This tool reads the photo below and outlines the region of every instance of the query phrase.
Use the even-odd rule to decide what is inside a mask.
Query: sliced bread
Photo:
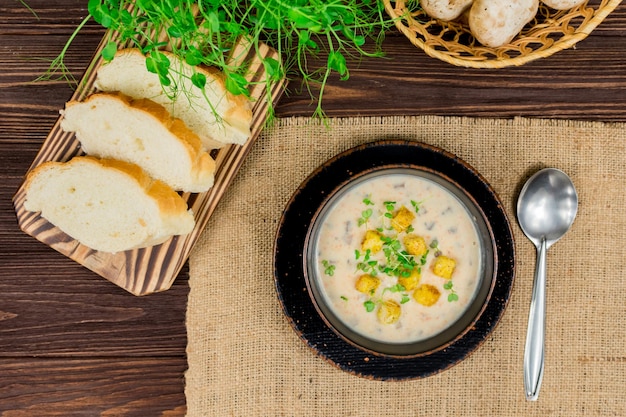
[[[83,149],[87,154],[103,158],[111,158],[134,163],[138,165],[154,178],[161,180],[176,190],[191,192],[205,192],[214,184],[215,161],[203,148],[199,137],[189,130],[181,120],[172,118],[164,107],[146,99],[135,100],[120,94],[99,93],[89,96],[84,102],[72,101],[66,104],[61,123],[62,130],[75,133]]]
[[[136,165],[116,160],[100,159],[88,156],[78,156],[67,162],[47,162],[38,166],[28,174],[25,184],[26,196],[24,207],[30,211],[37,212],[68,235],[92,249],[107,252],[117,252],[160,244],[172,236],[188,234],[193,230],[195,224],[193,215],[182,198],[162,181],[154,180]]]
[[[164,51],[170,62],[170,70],[181,77],[174,76],[170,87],[162,87],[158,75],[147,71],[145,56],[137,48],[129,48],[118,51],[113,60],[99,67],[94,86],[101,91],[110,92],[118,91],[134,98],[146,98],[165,106],[174,117],[182,119],[188,127],[201,137],[205,149],[216,149],[228,144],[243,144],[250,136],[252,115],[249,99],[243,96],[236,96],[227,91],[222,73],[215,69],[202,67],[192,67],[172,54]],[[190,80],[195,71],[206,76],[207,82],[204,89],[197,88]]]

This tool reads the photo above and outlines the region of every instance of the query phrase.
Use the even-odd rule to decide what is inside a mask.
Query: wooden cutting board
[[[175,237],[157,246],[112,254],[93,250],[81,244],[64,233],[38,214],[24,210],[25,191],[23,182],[13,199],[19,225],[23,231],[75,261],[135,295],[145,295],[169,289],[186,261],[195,243],[202,232],[223,194],[234,178],[266,122],[269,103],[275,104],[284,91],[286,80],[273,84],[269,93],[263,83],[253,83],[250,91],[253,102],[252,136],[243,146],[233,145],[219,149],[215,157],[216,161],[215,184],[209,191],[204,193],[185,193],[181,195],[194,213],[196,226],[189,235]],[[66,133],[60,127],[59,117],[46,139],[28,171],[46,161],[66,161],[82,153],[79,142],[72,133]],[[94,83],[97,70],[103,61],[100,52],[111,38],[105,35],[72,99],[83,100],[95,90]],[[260,81],[265,79],[264,67],[254,51],[245,57],[235,50],[232,56],[237,56],[249,66],[248,80]],[[264,45],[259,56],[278,58],[276,51]]]

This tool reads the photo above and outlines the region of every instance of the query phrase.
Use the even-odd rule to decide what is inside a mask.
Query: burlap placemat
[[[626,416],[626,237],[626,156],[626,131],[624,125],[519,119],[509,120],[428,117],[334,118],[328,128],[307,119],[283,119],[261,136],[212,218],[190,258],[190,291],[187,315],[189,369],[185,377],[189,416],[519,416]],[[426,379],[400,382],[372,381],[343,372],[315,355],[297,336],[283,315],[274,289],[272,250],[276,230],[284,205],[306,176],[328,158],[355,145],[383,138],[397,138],[423,141],[451,151],[475,167],[490,182],[503,201],[514,230],[517,252],[517,273],[509,305],[497,329],[478,350],[453,368]],[[543,385],[538,402],[525,401],[522,378],[522,361],[536,250],[523,235],[515,220],[515,200],[525,178],[545,165],[561,168],[573,178],[581,200],[578,215],[571,232],[548,251],[547,348]]]

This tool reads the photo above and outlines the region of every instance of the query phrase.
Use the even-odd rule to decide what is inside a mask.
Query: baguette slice
[[[134,100],[123,95],[102,93],[89,96],[84,102],[72,101],[66,104],[61,125],[63,130],[75,133],[83,149],[87,154],[103,158],[110,158],[131,162],[138,165],[154,178],[161,180],[174,189],[189,192],[205,192],[214,184],[215,162],[209,154],[203,150],[200,139],[179,119],[171,118],[164,107],[146,99]]]
[[[147,70],[145,57],[137,48],[129,48],[118,51],[113,60],[99,67],[94,86],[101,91],[110,92],[118,91],[134,98],[147,98],[165,106],[174,117],[179,118],[202,139],[205,148],[209,150],[220,148],[227,144],[244,144],[250,136],[252,114],[249,101],[246,97],[233,95],[227,91],[222,74],[217,69],[209,68],[193,67],[182,61],[173,54],[162,51],[170,61],[170,69],[183,76],[173,78],[172,85],[164,90],[157,75]],[[193,85],[190,79],[195,71],[206,76],[207,82],[203,90]]]
[[[76,240],[94,250],[112,253],[160,244],[172,236],[188,234],[193,230],[195,223],[193,215],[182,198],[173,190],[161,181],[152,179],[138,166],[117,160],[99,159],[89,156],[78,156],[67,162],[45,162],[28,173],[25,184],[26,196],[24,206],[28,211],[41,212],[41,216]]]

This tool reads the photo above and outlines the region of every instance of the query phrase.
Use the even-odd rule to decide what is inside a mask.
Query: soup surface
[[[443,186],[428,178],[403,172],[369,176],[339,193],[318,220],[321,224],[313,239],[313,251],[311,255],[321,295],[336,317],[354,332],[373,340],[389,343],[408,343],[423,340],[442,332],[457,320],[472,302],[479,286],[482,266],[480,242],[475,220],[458,198]]]

